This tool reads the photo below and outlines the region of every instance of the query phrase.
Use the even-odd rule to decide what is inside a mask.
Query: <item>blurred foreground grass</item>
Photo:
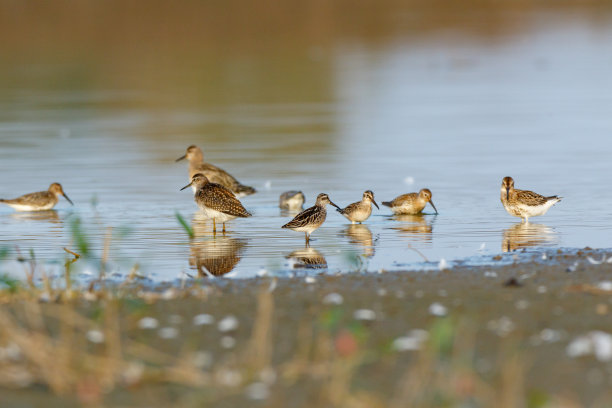
[[[83,406],[240,406],[297,407],[301,406],[352,407],[458,406],[481,407],[603,407],[612,405],[612,359],[585,351],[582,357],[568,355],[568,344],[590,330],[608,330],[612,292],[595,284],[610,275],[610,266],[585,264],[568,274],[565,264],[576,260],[563,254],[555,265],[519,264],[495,268],[458,268],[437,273],[356,274],[343,276],[314,276],[280,279],[267,277],[241,281],[196,279],[183,285],[151,288],[132,281],[111,287],[94,284],[81,289],[52,289],[10,285],[0,293],[0,382],[3,405],[16,406],[42,404],[48,407]],[[509,277],[515,277],[519,284],[503,285]]]

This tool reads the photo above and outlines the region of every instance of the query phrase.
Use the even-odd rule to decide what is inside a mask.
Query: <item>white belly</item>
[[[55,205],[55,203],[50,203],[43,206],[22,205],[20,204],[6,204],[8,205],[14,209],[19,212],[38,211],[44,211],[52,209]]]
[[[201,207],[201,209],[204,214],[207,218],[213,219],[217,222],[223,223],[227,222],[236,218],[236,216],[226,214],[222,212],[218,211],[205,207]]]

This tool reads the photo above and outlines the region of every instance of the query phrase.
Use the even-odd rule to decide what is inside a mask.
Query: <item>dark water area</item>
[[[157,281],[197,274],[198,268],[232,277],[302,272],[305,258],[313,257],[330,272],[394,270],[437,266],[438,262],[485,258],[516,249],[612,247],[612,194],[606,185],[612,170],[612,78],[612,8],[597,2],[554,6],[477,2],[437,5],[417,2],[345,5],[322,2],[267,4],[255,9],[235,3],[188,3],[180,9],[156,1],[145,11],[117,2],[50,7],[37,3],[4,3],[0,19],[0,175],[0,198],[46,189],[51,182],[60,182],[76,206],[63,201],[49,214],[17,214],[7,207],[0,208],[0,245],[13,251],[0,270],[21,275],[15,248],[27,255],[31,249],[51,273],[63,271],[64,247],[73,247],[70,223],[78,216],[96,257],[101,256],[108,228],[112,226],[111,271],[124,277],[137,262],[142,273]],[[325,224],[313,234],[311,248],[305,251],[303,235],[279,228],[291,218],[278,209],[278,195],[287,190],[303,190],[309,207],[319,192],[325,192],[341,207],[360,199],[364,190],[372,189],[378,202],[425,187],[431,189],[439,215],[395,217],[384,206],[363,225],[353,225],[331,210]],[[190,192],[178,190],[188,182],[187,164],[174,162],[191,143],[202,147],[205,158],[259,191],[241,201],[255,216],[230,222],[227,235],[212,236],[210,223],[200,217]],[[499,184],[504,176],[514,176],[516,187],[565,198],[548,212],[525,226],[505,212],[499,201]],[[177,210],[192,224],[197,238],[191,242],[175,218]],[[84,276],[97,275],[97,261],[80,267]]]

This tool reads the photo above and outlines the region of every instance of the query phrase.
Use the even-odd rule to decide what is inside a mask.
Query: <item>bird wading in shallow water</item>
[[[340,208],[330,200],[327,194],[322,193],[317,196],[315,205],[303,211],[297,215],[288,223],[281,227],[294,230],[294,231],[305,232],[306,245],[309,243],[310,234],[321,226],[325,220],[327,214],[326,205],[330,204],[337,208]]]
[[[200,173],[207,177],[210,182],[219,184],[233,192],[236,196],[241,197],[256,193],[256,190],[252,187],[243,185],[231,175],[222,169],[209,163],[204,162],[204,158],[202,150],[193,144],[186,149],[186,154],[177,159],[176,162],[187,159],[189,163],[189,176],[191,180],[195,174]],[[196,191],[194,187],[194,192]]]
[[[429,202],[437,214],[439,214],[432,200],[432,194],[430,190],[426,188],[419,190],[419,193],[410,193],[401,195],[389,202],[382,202],[383,205],[390,207],[393,213],[397,215],[413,215],[420,214]]]
[[[196,192],[194,198],[197,205],[204,213],[206,217],[213,219],[213,232],[216,232],[216,223],[220,221],[223,225],[223,232],[225,232],[225,223],[238,217],[246,218],[251,216],[232,192],[220,184],[210,182],[207,177],[202,174],[198,173],[193,176],[191,183],[182,188],[181,191],[191,186],[195,186]]]
[[[305,201],[305,196],[301,191],[297,191],[291,190],[293,191],[288,191],[281,194],[279,198],[279,207],[285,210],[296,211],[301,210]]]
[[[543,215],[555,204],[559,202],[563,198],[556,196],[543,196],[532,191],[515,189],[513,177],[504,177],[501,184],[500,197],[502,203],[505,209],[509,214],[520,218],[526,223],[530,217]]]
[[[13,208],[17,211],[44,211],[52,209],[59,202],[59,196],[61,195],[73,206],[72,202],[64,192],[62,186],[58,183],[52,183],[47,191],[36,192],[24,195],[14,199],[0,199],[0,203],[5,204]]]
[[[372,212],[372,203],[379,209],[380,209],[374,198],[374,193],[370,190],[366,190],[363,194],[362,200],[348,205],[348,206],[343,209],[336,210],[339,212],[354,224],[355,222],[361,223],[369,218]]]

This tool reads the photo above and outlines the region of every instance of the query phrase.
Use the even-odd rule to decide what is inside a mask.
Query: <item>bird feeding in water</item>
[[[17,211],[43,211],[50,210],[58,203],[60,194],[62,196],[72,205],[74,204],[65,193],[60,183],[52,183],[47,191],[36,192],[27,194],[14,199],[0,199],[0,203],[5,204],[13,208]]]
[[[306,243],[309,243],[310,234],[321,226],[325,220],[327,214],[326,205],[330,204],[339,209],[339,207],[330,200],[327,194],[322,193],[317,196],[315,205],[305,210],[298,214],[288,223],[281,227],[294,230],[294,231],[305,232]]]
[[[419,193],[410,193],[401,195],[388,202],[382,202],[383,205],[390,207],[393,213],[397,215],[415,215],[421,213],[427,204],[429,202],[435,211],[435,214],[439,214],[432,200],[432,194],[430,190],[426,188],[419,190]]]
[[[304,194],[300,191],[290,190],[292,191],[287,191],[281,194],[279,198],[279,207],[282,209],[292,211],[297,211],[302,210],[304,202],[305,202],[305,198]]]
[[[251,216],[232,192],[220,184],[210,182],[207,177],[200,173],[196,173],[193,177],[191,182],[181,189],[182,190],[195,185],[196,191],[194,199],[199,208],[204,212],[205,216],[213,220],[213,232],[216,232],[216,223],[220,221],[223,225],[223,232],[225,232],[225,223],[238,217],[246,218]]]
[[[532,191],[515,189],[513,177],[504,177],[501,184],[500,197],[502,203],[507,212],[511,215],[521,218],[523,222],[528,222],[529,217],[544,215],[553,205],[561,201],[562,197],[554,196],[543,196]]]

